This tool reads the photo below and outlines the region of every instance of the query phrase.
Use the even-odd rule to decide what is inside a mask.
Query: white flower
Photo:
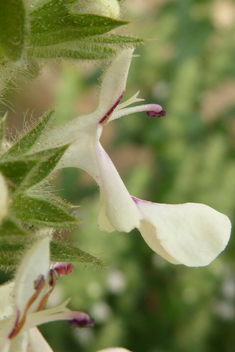
[[[6,183],[1,173],[0,174],[0,224],[2,220],[6,215],[8,210],[8,191]]]
[[[170,262],[176,264],[183,264],[189,266],[203,266],[209,264],[226,246],[230,236],[231,226],[229,219],[224,215],[203,204],[188,203],[176,205],[158,204],[140,200],[130,195],[112,162],[100,143],[100,139],[104,126],[111,121],[129,114],[141,111],[147,111],[147,116],[164,116],[165,112],[161,106],[153,104],[135,106],[127,108],[127,106],[140,101],[137,97],[138,93],[126,102],[119,104],[125,90],[127,77],[132,57],[133,49],[125,49],[118,54],[104,76],[101,88],[98,108],[91,114],[79,117],[67,122],[64,126],[53,128],[42,136],[37,147],[32,148],[32,152],[63,145],[70,143],[71,145],[61,159],[56,168],[73,167],[78,167],[89,173],[100,186],[101,203],[98,221],[101,230],[111,231],[115,230],[129,232],[134,228],[138,228],[146,242],[152,249]]]
[[[57,320],[69,320],[70,325],[81,327],[93,326],[93,321],[88,314],[80,311],[72,311],[66,308],[68,300],[60,305],[49,309],[43,310],[56,283],[57,277],[56,272],[60,271],[57,264],[56,269],[58,270],[50,269],[49,252],[49,236],[42,238],[34,244],[24,257],[19,267],[15,280],[5,285],[1,286],[0,291],[0,352],[52,352],[52,350],[36,327],[38,325]]]

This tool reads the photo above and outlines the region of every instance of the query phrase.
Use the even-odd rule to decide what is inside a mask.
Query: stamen
[[[50,271],[51,279],[49,282],[49,284],[51,287],[51,288],[45,295],[42,299],[38,307],[36,312],[38,312],[44,309],[49,298],[49,297],[53,290],[56,284],[57,278],[55,271],[56,270],[51,269]]]
[[[157,117],[164,116],[166,115],[166,111],[162,109],[162,108],[160,105],[156,104],[143,104],[145,105],[133,106],[135,107],[126,108],[119,110],[115,110],[112,116],[109,121],[117,119],[123,116],[125,116],[133,113],[142,112],[146,111],[147,115],[151,117],[153,116]]]
[[[34,287],[36,291],[29,300],[25,308],[23,316],[21,320],[19,322],[19,310],[17,313],[17,317],[16,321],[15,326],[12,331],[9,335],[8,338],[11,339],[18,335],[18,334],[22,328],[25,322],[28,310],[35,301],[44,287],[45,285],[45,279],[43,275],[39,275],[38,279],[34,282]]]
[[[114,110],[118,105],[120,102],[125,92],[125,90],[124,90],[118,99],[115,103],[106,114],[99,122],[100,124],[104,124],[108,121]]]
[[[59,276],[67,275],[73,272],[74,268],[74,265],[70,263],[62,262],[56,262],[53,266],[53,268],[57,273]]]

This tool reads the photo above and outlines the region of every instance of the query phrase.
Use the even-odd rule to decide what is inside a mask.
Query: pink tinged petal
[[[22,315],[30,299],[34,296],[37,283],[39,284],[40,279],[44,280],[47,279],[50,264],[49,259],[50,254],[49,251],[49,244],[50,240],[48,236],[46,236],[35,243],[26,254],[23,259],[19,267],[15,280],[15,285],[14,289],[15,295],[15,303],[16,307],[20,310],[20,314]],[[37,310],[37,305],[39,304],[47,289],[46,284],[44,290],[43,288],[35,301],[30,308],[29,311]]]
[[[143,201],[133,197],[133,199],[139,209],[142,220],[141,225],[139,229],[143,237],[149,246],[155,251],[171,262],[183,264],[189,266],[203,266],[207,265],[217,257],[224,249],[229,241],[231,229],[231,224],[228,217],[203,204],[190,203],[175,205],[160,204]]]
[[[138,211],[131,197],[118,173],[115,167],[107,154],[100,144],[99,141],[96,146],[97,153],[99,162],[101,181],[101,186],[104,197],[103,207],[102,211],[107,217],[112,226],[119,231],[129,232],[135,227],[139,227],[140,221]],[[102,222],[102,214],[100,214],[99,219],[100,222],[107,223],[105,219]]]
[[[117,100],[109,110],[101,119],[99,122],[100,124],[104,124],[108,121],[114,110],[118,105],[120,102],[125,92],[125,89]]]
[[[97,110],[98,113],[101,112],[101,118],[97,122],[107,113],[118,100],[122,94],[125,90],[128,73],[131,62],[133,50],[135,49],[132,48],[128,49],[124,49],[113,59],[111,64],[106,71],[104,76],[101,87],[100,96],[99,106]]]
[[[28,330],[28,343],[27,352],[53,352],[53,351],[42,335],[36,327],[35,327]]]
[[[92,155],[91,151],[96,133],[97,125],[102,118],[109,112],[118,101],[125,90],[127,77],[132,57],[133,49],[125,49],[118,54],[112,61],[104,75],[101,88],[98,108],[93,113],[75,118],[63,125],[55,127],[43,134],[36,145],[31,149],[30,153],[50,148],[62,146],[71,143],[73,143],[63,156],[55,170],[61,168],[74,166],[82,169],[86,171],[90,174],[93,174],[92,167],[89,166],[89,160]],[[91,157],[91,163],[94,161]]]

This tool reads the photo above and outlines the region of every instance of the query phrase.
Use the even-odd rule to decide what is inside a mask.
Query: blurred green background
[[[138,90],[147,103],[159,103],[167,112],[167,116],[160,119],[148,118],[144,113],[128,116],[107,126],[102,137],[102,142],[120,173],[130,193],[140,198],[165,203],[202,202],[226,214],[234,221],[235,217],[235,72],[235,2],[224,0],[127,0],[123,5],[123,18],[133,20],[132,24],[121,31],[151,39],[135,50],[139,57],[132,62],[125,98],[129,98]],[[71,301],[68,307],[89,312],[95,320],[95,327],[82,330],[71,328],[64,322],[49,324],[40,328],[55,352],[69,351],[94,352],[102,348],[114,346],[123,346],[134,352],[235,352],[235,241],[233,235],[226,250],[210,266],[203,268],[191,268],[171,265],[150,250],[137,230],[130,233],[107,233],[99,231],[97,224],[99,204],[99,191],[93,180],[83,172],[75,169],[63,170],[54,181],[57,193],[79,207],[75,211],[85,222],[75,231],[64,235],[78,244],[80,248],[104,260],[109,268],[101,270],[78,266],[72,275],[61,278],[51,298],[50,304],[57,304],[69,296]],[[29,83],[17,82],[18,88],[7,94],[6,105],[12,104],[9,115],[9,127],[13,124],[20,128],[27,109],[26,120],[32,115],[35,119],[51,106],[57,105],[57,119],[61,122],[79,113],[88,113],[95,108],[98,96],[97,81],[100,72],[98,64],[60,62],[44,67],[41,77]],[[2,106],[1,110],[5,111],[7,106]]]

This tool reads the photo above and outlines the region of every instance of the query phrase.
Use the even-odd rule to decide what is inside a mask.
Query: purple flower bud
[[[93,327],[94,325],[94,321],[87,313],[79,311],[72,311],[73,319],[69,320],[69,325],[73,327],[77,327],[81,328],[88,327]]]
[[[152,117],[159,117],[166,116],[166,111],[164,110],[159,111],[161,112],[157,111],[159,112],[152,110],[148,111],[147,112],[147,116]]]

